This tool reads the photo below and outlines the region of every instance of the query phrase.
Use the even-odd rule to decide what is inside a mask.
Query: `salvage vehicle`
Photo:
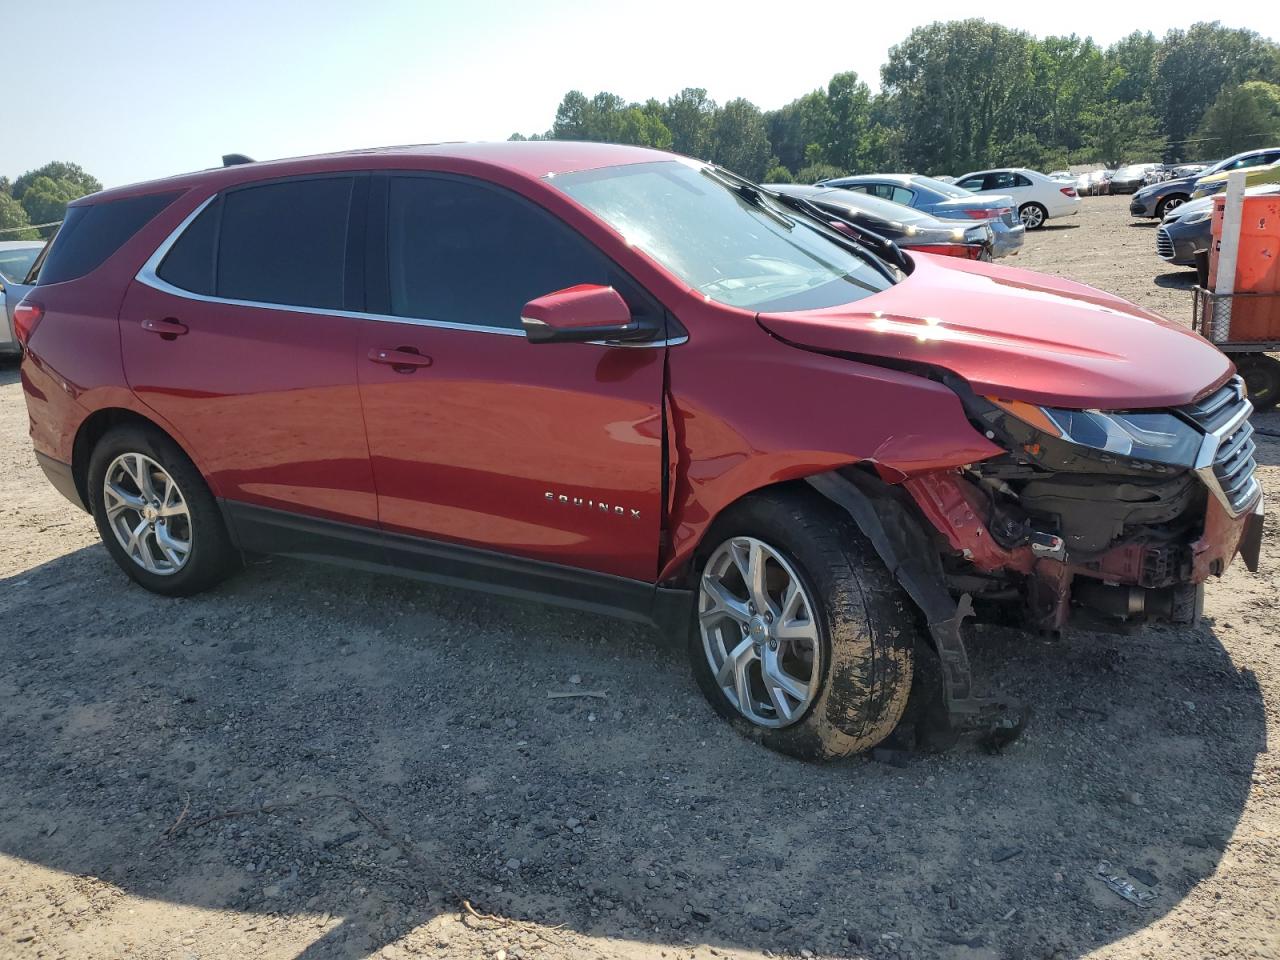
[[[989,260],[1015,254],[1021,249],[1025,231],[1021,224],[1011,227],[999,218],[980,222],[939,219],[912,208],[873,196],[840,189],[791,184],[767,184],[764,188],[777,194],[809,200],[838,222],[867,229],[907,250],[973,259]]]
[[[853,193],[864,194],[916,209],[942,219],[963,220],[1001,220],[1007,227],[1016,228],[1020,223],[1012,197],[1004,195],[979,195],[939,179],[912,174],[876,174],[870,175],[846,176],[820,181],[814,186],[829,188],[839,188]]]
[[[1158,163],[1142,163],[1122,166],[1116,170],[1110,181],[1112,194],[1134,194],[1146,184],[1148,175],[1162,166]]]
[[[1156,233],[1156,253],[1162,259],[1176,266],[1196,266],[1197,256],[1208,252],[1212,241],[1212,224],[1214,209],[1214,198],[1209,196],[1186,202],[1169,210]],[[1280,185],[1264,185],[1246,187],[1246,195],[1253,196],[1280,192]]]
[[[248,553],[319,559],[656,623],[684,642],[699,684],[715,709],[746,735],[801,758],[831,758],[874,747],[892,732],[912,700],[948,730],[1016,730],[1016,705],[977,688],[964,647],[965,624],[976,606],[1007,605],[1031,628],[1059,629],[1077,614],[1194,621],[1204,584],[1240,554],[1252,569],[1258,558],[1263,497],[1255,474],[1249,404],[1227,358],[1186,329],[1084,284],[976,261],[908,254],[885,241],[878,256],[802,198],[780,199],[720,167],[636,146],[538,141],[401,147],[226,167],[98,193],[73,202],[15,317],[26,352],[20,369],[36,457],[56,489],[93,515],[108,553],[133,581],[158,594],[187,597],[223,581]]]
[[[1191,199],[1200,179],[1235,170],[1265,165],[1280,160],[1280,148],[1266,149],[1245,151],[1208,165],[1188,164],[1175,169],[1176,176],[1138,191],[1130,202],[1130,213],[1134,216],[1163,220],[1166,213]]]
[[[1231,170],[1223,170],[1199,177],[1192,190],[1191,199],[1196,200],[1211,197],[1226,190]],[[1251,186],[1274,182],[1280,174],[1280,151],[1275,152],[1277,159],[1264,165],[1255,165],[1244,174],[1246,186]]]
[[[1001,168],[992,170],[973,172],[958,178],[956,183],[958,187],[980,193],[987,192],[1009,195],[1015,200],[1020,220],[1028,230],[1040,229],[1049,219],[1077,215],[1081,206],[1075,186],[1051,179],[1043,174],[1026,168]]]

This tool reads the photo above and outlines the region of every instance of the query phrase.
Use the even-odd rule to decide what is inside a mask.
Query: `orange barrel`
[[[1241,296],[1232,299],[1229,341],[1280,341],[1280,193],[1255,196],[1245,196],[1234,290],[1235,294],[1271,294],[1257,297]],[[1217,267],[1226,195],[1219,195],[1215,197],[1210,254],[1209,290],[1216,287]]]

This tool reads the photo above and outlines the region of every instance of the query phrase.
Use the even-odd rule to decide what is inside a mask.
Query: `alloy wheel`
[[[174,479],[159,463],[140,453],[125,453],[115,458],[108,467],[103,482],[103,504],[108,522],[119,544],[134,563],[150,573],[165,576],[176,573],[184,567],[190,555],[192,542],[191,516],[186,500]]]
[[[699,589],[699,624],[704,651],[715,681],[728,701],[748,720],[761,727],[782,728],[801,720],[816,696],[821,676],[821,651],[814,602],[791,562],[766,543],[753,537],[735,537],[720,545],[706,562]]]
[[[1032,205],[1027,205],[1020,210],[1019,215],[1021,221],[1027,229],[1035,229],[1041,226],[1044,220],[1044,213],[1038,206]]]
[[[1175,196],[1166,200],[1164,204],[1164,209],[1166,212],[1181,206],[1185,201],[1180,197]]]

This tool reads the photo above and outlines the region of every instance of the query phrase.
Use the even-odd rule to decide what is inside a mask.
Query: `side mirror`
[[[623,298],[612,287],[584,284],[556,291],[530,301],[521,310],[521,322],[530,343],[609,341],[634,341],[651,339],[655,331],[648,325],[635,320]]]

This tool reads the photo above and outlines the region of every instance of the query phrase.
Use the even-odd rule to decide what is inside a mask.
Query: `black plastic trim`
[[[441,542],[224,499],[220,503],[236,543],[240,550],[327,562],[375,572],[383,572],[525,600],[532,600],[652,624],[683,637],[692,607],[692,593],[625,578],[461,545]]]
[[[35,456],[39,465],[54,488],[77,507],[88,512],[88,508],[82,499],[76,483],[72,467],[35,450]]]

